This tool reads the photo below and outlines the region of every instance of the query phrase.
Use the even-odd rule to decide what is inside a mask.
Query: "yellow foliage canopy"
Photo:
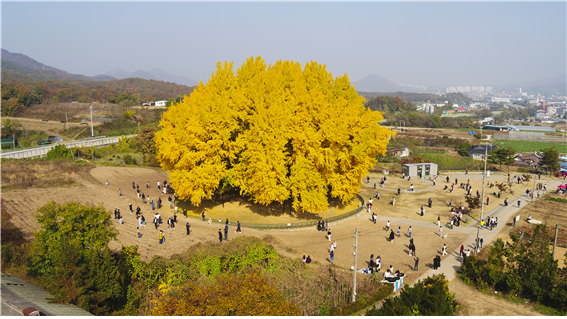
[[[169,170],[172,183],[180,199],[190,198],[193,205],[199,205],[204,198],[210,199],[219,187],[222,179],[230,181],[232,187],[237,187],[242,194],[263,205],[292,199],[294,209],[316,212],[328,209],[328,195],[347,202],[361,189],[361,179],[376,162],[376,155],[385,153],[389,138],[394,133],[379,124],[383,117],[380,112],[368,110],[364,107],[364,98],[358,95],[346,75],[334,79],[324,65],[313,62],[307,63],[302,71],[301,64],[291,61],[279,61],[268,67],[260,56],[248,59],[234,75],[232,63],[217,64],[217,70],[206,85],[201,82],[189,97],[184,97],[184,102],[173,105],[163,115],[160,125],[162,129],[156,133],[157,158],[165,170]]]
[[[153,303],[152,315],[159,316],[295,316],[300,315],[299,308],[295,305],[287,302],[281,293],[256,271],[242,276],[231,274],[224,275],[213,284],[207,287],[202,286],[189,282],[183,287],[163,288]]]

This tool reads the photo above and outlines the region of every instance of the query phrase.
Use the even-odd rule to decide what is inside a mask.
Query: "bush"
[[[56,146],[47,152],[47,155],[46,155],[49,160],[64,159],[71,159],[73,151],[62,144]]]
[[[136,159],[131,155],[129,154],[123,156],[124,163],[128,165],[137,165]]]
[[[448,282],[443,275],[435,275],[418,282],[411,289],[406,283],[398,297],[387,299],[382,305],[380,309],[374,308],[366,312],[366,316],[408,316],[412,315],[435,316],[452,316],[456,311],[457,305],[454,299],[454,294],[451,294],[448,289]]]

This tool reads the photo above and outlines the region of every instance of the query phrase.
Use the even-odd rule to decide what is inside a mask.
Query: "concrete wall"
[[[72,141],[74,142],[52,144],[41,147],[31,148],[23,150],[9,151],[0,153],[0,158],[10,158],[19,159],[26,158],[41,157],[46,156],[47,152],[57,145],[64,144],[67,148],[78,147],[89,147],[93,146],[98,147],[105,146],[119,142],[121,136],[117,136],[113,137],[109,137],[88,140]],[[128,135],[127,138],[131,138],[137,135]]]

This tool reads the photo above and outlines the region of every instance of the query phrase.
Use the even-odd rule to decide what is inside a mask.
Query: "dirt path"
[[[460,279],[456,278],[449,285],[450,292],[455,294],[455,298],[457,302],[463,308],[455,315],[466,316],[542,316],[542,313],[536,311],[530,306],[519,304],[496,297],[485,294],[463,283]]]

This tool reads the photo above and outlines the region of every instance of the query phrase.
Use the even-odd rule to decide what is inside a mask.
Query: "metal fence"
[[[315,227],[320,220],[327,222],[333,222],[347,218],[355,215],[359,213],[365,209],[365,203],[363,199],[360,195],[356,195],[356,197],[360,202],[360,207],[357,208],[349,212],[339,215],[328,218],[321,219],[312,221],[292,223],[265,224],[247,223],[241,223],[241,227],[244,227],[262,230],[279,230],[294,229],[311,227]],[[237,226],[237,222],[232,222],[228,221],[230,226]],[[189,215],[187,216],[196,219],[201,219],[201,217]]]

